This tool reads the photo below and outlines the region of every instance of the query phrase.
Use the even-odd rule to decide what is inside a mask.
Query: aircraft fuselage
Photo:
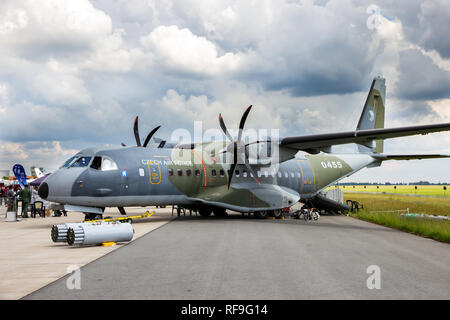
[[[229,190],[227,184],[230,165],[221,162],[207,149],[167,149],[131,147],[117,149],[103,150],[86,149],[77,154],[74,163],[79,162],[80,164],[60,168],[45,180],[45,185],[40,190],[40,194],[49,201],[65,204],[95,207],[117,207],[163,205],[204,206],[212,206],[244,212],[253,212],[263,210],[274,210],[292,206],[299,201],[307,201],[327,186],[377,161],[369,155],[361,154],[324,154],[300,156],[269,168],[255,166],[258,183],[242,165],[237,165]],[[102,161],[106,161],[106,167],[102,169]]]

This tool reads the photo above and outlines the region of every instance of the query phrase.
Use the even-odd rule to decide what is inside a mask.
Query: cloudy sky
[[[372,77],[382,74],[387,80],[386,127],[450,122],[450,7],[446,0],[369,1],[355,0],[259,0],[255,1],[147,0],[28,0],[2,0],[0,4],[0,169],[12,168],[15,163],[22,163],[28,171],[30,165],[43,166],[50,172],[78,150],[96,145],[134,144],[132,126],[135,115],[140,115],[141,138],[155,126],[162,125],[159,136],[168,139],[175,128],[192,130],[194,120],[202,120],[204,129],[218,127],[218,114],[222,113],[229,127],[237,125],[243,111],[250,103],[254,106],[247,123],[247,127],[280,129],[281,137],[355,129]],[[363,170],[349,179],[353,181],[450,181],[450,160],[417,161],[384,163],[381,168]],[[450,133],[436,134],[391,140],[385,143],[385,153],[450,153]]]

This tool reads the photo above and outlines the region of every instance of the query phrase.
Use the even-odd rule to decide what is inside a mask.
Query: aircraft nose
[[[49,188],[47,183],[45,182],[43,182],[40,186],[38,190],[38,192],[39,196],[43,199],[47,199],[49,192]]]

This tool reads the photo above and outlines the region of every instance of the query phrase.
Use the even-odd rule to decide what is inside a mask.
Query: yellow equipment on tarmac
[[[140,215],[133,216],[129,216],[113,218],[108,218],[96,220],[86,220],[83,222],[111,222],[116,221],[128,223],[132,223],[133,221],[134,220],[151,217],[155,212],[156,211],[151,212],[147,211],[144,214]]]

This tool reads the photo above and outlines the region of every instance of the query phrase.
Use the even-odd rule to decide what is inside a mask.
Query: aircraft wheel
[[[275,210],[274,209],[273,214],[276,219],[281,219],[283,215],[283,214],[282,210]]]
[[[210,208],[203,208],[199,209],[198,213],[199,211],[199,214],[203,217],[207,217],[211,215],[212,211]]]
[[[89,220],[93,220],[94,218],[92,213],[84,213],[85,215],[85,221]]]
[[[254,214],[256,218],[263,219],[267,217],[268,215],[268,211],[257,211],[259,212],[255,212]]]
[[[101,214],[95,214],[94,216],[94,220],[101,220],[103,217],[103,215]]]

